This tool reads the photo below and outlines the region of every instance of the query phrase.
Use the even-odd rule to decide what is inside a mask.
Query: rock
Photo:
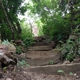
[[[12,42],[18,45],[22,45],[23,43],[23,41],[21,40],[16,40],[12,41]]]
[[[1,46],[0,44],[0,55],[6,54],[4,55],[9,56],[13,54],[14,53],[16,53],[16,49],[14,45],[11,44],[7,45],[2,44]]]
[[[0,45],[0,54],[3,53],[8,53],[8,47],[7,47],[4,45]]]
[[[3,54],[4,55],[0,55],[0,61],[2,66],[0,67],[4,67],[10,65],[8,64],[12,64],[12,65],[16,63],[13,59],[10,58]]]
[[[6,80],[13,80],[11,78],[7,78]]]
[[[14,45],[10,43],[6,44],[1,44],[0,47],[0,57],[1,67],[3,67],[7,66],[11,64],[12,65],[16,65],[17,61],[16,57],[11,53],[16,53],[16,49]]]
[[[75,59],[70,63],[80,63],[80,58],[76,59]]]
[[[24,58],[22,59],[26,58],[26,53],[22,53],[19,55],[21,59]]]
[[[74,35],[76,34],[71,34],[69,37],[70,40],[74,40],[77,39],[78,36]]]
[[[51,43],[51,47],[54,48],[55,46],[55,42],[53,40]]]
[[[1,38],[0,40],[0,44],[2,44]]]
[[[5,45],[8,49],[8,53],[16,53],[16,48],[13,44],[9,43],[10,44],[4,44],[4,47]]]
[[[3,74],[0,70],[0,80],[1,80],[2,77],[3,79]]]
[[[64,64],[70,64],[70,61],[67,60],[62,63]]]

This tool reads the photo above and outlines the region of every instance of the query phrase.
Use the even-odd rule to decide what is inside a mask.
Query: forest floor
[[[0,80],[80,80],[80,75],[79,73],[77,77],[76,74],[72,75],[52,75],[40,74],[32,72],[29,72],[28,69],[17,67],[18,68],[14,71],[6,71],[5,73],[1,72],[0,73]]]
[[[13,67],[11,70],[11,66],[9,69],[9,66],[7,70],[6,68],[0,69],[0,80],[80,80],[80,71],[75,72],[77,73],[71,74],[61,74],[59,75],[55,74],[57,75],[51,74],[44,74],[44,70],[43,69],[43,73],[39,73],[38,74],[34,68],[34,71],[31,71],[30,69],[32,66],[27,65],[28,66],[24,66],[25,64],[22,63],[21,62],[21,66],[19,65],[15,66],[13,70]],[[21,57],[17,57],[20,58],[21,61],[22,59],[24,63],[26,63],[24,61],[26,61],[26,59],[23,59]],[[41,67],[43,66],[38,66]],[[46,66],[45,64],[44,66]],[[49,64],[48,66],[50,66]],[[35,67],[37,67],[36,65]],[[37,71],[39,72],[39,70]]]
[[[17,68],[15,65],[14,70],[8,69],[8,70],[4,68],[3,71],[1,68],[0,73],[0,80],[80,80],[80,71],[76,73],[71,75],[69,74],[53,75],[44,74],[40,73],[32,72],[29,70],[30,67],[17,66]]]

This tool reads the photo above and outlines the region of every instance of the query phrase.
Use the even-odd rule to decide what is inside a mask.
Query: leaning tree
[[[19,22],[18,15],[16,14],[21,14],[19,13],[24,14],[25,10],[26,12],[26,7],[22,6],[21,8],[21,2],[22,4],[23,0],[16,0],[18,1],[14,0],[0,0],[0,32],[2,40],[5,39],[12,39],[10,38],[15,39],[17,38],[15,37],[20,38],[21,31],[21,27]]]

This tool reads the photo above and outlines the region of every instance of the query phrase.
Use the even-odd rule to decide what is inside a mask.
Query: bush
[[[33,42],[33,34],[31,32],[30,28],[26,27],[23,27],[22,30],[21,38],[23,41],[23,42],[27,48],[28,47],[31,46]]]
[[[80,27],[77,27],[70,36],[69,39],[68,39],[66,44],[64,44],[61,51],[62,55],[62,59],[67,59],[65,60],[74,61],[72,60],[78,56],[79,58],[80,56]]]
[[[28,37],[23,41],[26,47],[28,47],[32,45],[33,43],[33,38],[29,37]]]
[[[5,24],[0,28],[1,32],[0,31],[1,35],[1,39],[3,40],[7,40],[5,39],[11,40],[12,36],[11,34],[12,34],[9,28],[9,27],[6,26],[8,25],[4,26]],[[3,34],[4,34],[4,35],[3,36]]]
[[[48,24],[44,25],[43,30],[44,34],[47,34],[50,38],[52,40],[58,40],[56,41],[62,40],[63,41],[67,39],[69,34],[70,34],[71,31],[69,30],[71,30],[69,24],[70,23],[66,20],[60,17],[57,17],[48,22],[46,23]]]

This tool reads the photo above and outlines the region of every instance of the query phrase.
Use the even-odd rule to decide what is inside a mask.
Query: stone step
[[[46,37],[45,36],[37,36],[33,38],[34,42],[43,42],[41,41],[46,40]]]
[[[53,56],[55,57],[51,56],[53,57],[40,58],[30,59],[26,59],[26,62],[31,66],[39,66],[51,64],[56,64],[60,62],[61,61],[59,56],[57,57]],[[50,63],[51,62],[53,63]]]
[[[31,58],[26,60],[28,64],[32,65],[30,66],[35,66],[44,65],[48,64],[50,61],[54,63],[53,64],[61,62],[60,61],[60,57],[61,53],[60,55],[59,50],[53,50],[49,51],[29,51],[27,54],[27,58]]]
[[[47,51],[52,50],[52,47],[49,45],[45,46],[37,46],[29,47],[28,50],[33,51]]]
[[[60,50],[58,49],[53,49],[49,51],[29,51],[26,53],[27,57],[33,59],[37,58],[41,58],[50,57],[58,55],[58,54]]]
[[[80,71],[80,63],[75,63],[73,64],[65,64],[51,65],[41,66],[37,66],[30,68],[29,69],[30,72],[41,73],[42,74],[53,75],[56,74],[54,75],[61,74],[65,73],[63,74],[70,74],[70,72],[75,73],[79,71]],[[58,72],[58,70],[63,70],[63,73],[61,73]]]
[[[40,46],[49,45],[44,41],[40,42],[36,42],[32,45],[35,46]]]

